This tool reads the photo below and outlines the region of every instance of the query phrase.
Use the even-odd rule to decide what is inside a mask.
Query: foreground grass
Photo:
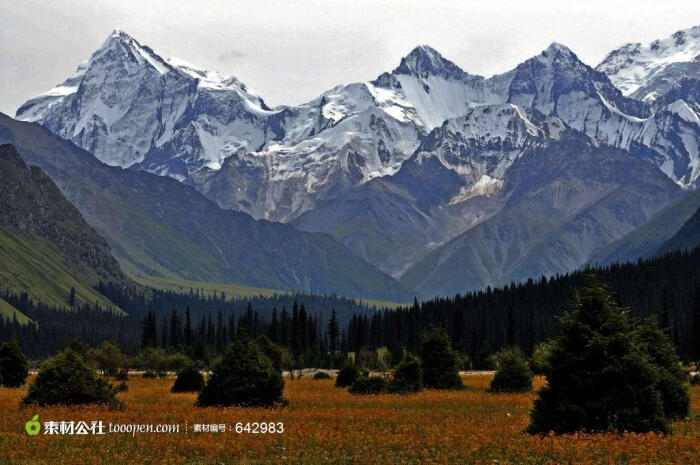
[[[286,463],[317,464],[411,464],[434,463],[505,464],[697,464],[700,456],[700,388],[692,387],[692,414],[690,419],[675,424],[672,437],[649,434],[607,434],[539,437],[523,434],[534,394],[490,394],[485,391],[491,376],[471,375],[464,378],[471,389],[460,392],[428,392],[407,396],[354,397],[332,385],[332,381],[286,380],[285,396],[291,402],[285,409],[200,409],[193,407],[194,394],[169,394],[173,380],[131,379],[129,392],[121,395],[127,406],[123,411],[111,411],[101,408],[47,408],[18,410],[18,403],[25,391],[19,389],[0,389],[0,464],[208,464],[213,463],[236,464]],[[29,436],[24,433],[24,423],[36,412],[41,420],[102,420],[106,423],[171,423],[188,424],[190,434],[115,434],[103,436]],[[284,422],[285,432],[281,434],[192,433],[193,423],[235,423],[251,421]]]

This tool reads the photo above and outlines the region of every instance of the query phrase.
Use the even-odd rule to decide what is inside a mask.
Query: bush
[[[189,364],[179,372],[174,384],[170,391],[176,393],[181,392],[198,392],[202,390],[205,384],[204,378],[197,367],[193,364]]]
[[[4,343],[0,346],[0,378],[4,386],[9,387],[19,387],[23,385],[28,375],[28,361],[15,340],[11,340]]]
[[[142,378],[156,378],[157,376],[156,372],[152,370],[147,370],[142,374]]]
[[[349,388],[349,392],[352,394],[369,395],[376,395],[387,391],[387,383],[385,379],[380,377],[366,377],[362,376],[354,381]]]
[[[409,393],[418,392],[423,389],[423,372],[420,360],[415,356],[407,352],[396,368],[392,379],[388,387],[388,391],[395,393]]]
[[[328,373],[320,371],[316,373],[315,373],[313,377],[314,380],[324,380],[331,379],[331,377]]]
[[[256,343],[239,339],[228,347],[223,357],[215,363],[211,377],[199,395],[197,402],[197,406],[272,406],[283,402],[282,397],[284,383],[281,373],[263,353]]]
[[[533,375],[526,360],[519,349],[505,349],[496,354],[496,361],[498,369],[489,386],[489,390],[493,392],[520,392],[532,390]]]
[[[26,405],[33,404],[42,406],[59,404],[70,405],[93,404],[104,404],[113,407],[121,406],[120,401],[115,397],[116,389],[105,379],[98,376],[88,363],[83,355],[69,348],[50,359],[41,366],[36,379],[30,386],[27,395],[21,402]]]
[[[531,423],[527,431],[534,433],[546,433],[550,431],[559,434],[584,430],[592,432],[613,431],[647,432],[651,431],[668,432],[670,420],[678,411],[676,386],[661,387],[665,382],[674,383],[674,368],[666,365],[671,361],[675,362],[675,356],[667,353],[672,347],[663,332],[639,327],[629,315],[629,310],[618,305],[603,285],[593,282],[588,287],[576,293],[569,306],[569,311],[559,319],[559,333],[553,341],[545,373],[549,383],[540,390],[531,413]],[[661,353],[650,354],[648,344],[653,341]],[[663,399],[670,394],[674,400],[665,407]]]
[[[100,346],[88,350],[88,358],[107,376],[114,376],[125,366],[125,356],[117,346],[109,342],[105,341]]]
[[[349,387],[351,385],[358,379],[360,378],[362,374],[360,369],[355,363],[349,363],[341,368],[336,379],[335,386],[341,388]]]
[[[690,385],[700,385],[700,373],[695,373],[694,375],[690,376],[689,381]]]
[[[421,352],[421,356],[423,371],[423,381],[426,388],[439,389],[463,389],[464,387],[458,369],[459,363],[457,354],[451,348],[447,334],[443,328],[437,328],[424,333]]]
[[[147,348],[140,351],[137,356],[136,364],[140,367],[144,369],[149,376],[143,375],[150,378],[151,373],[153,373],[153,377],[164,377],[167,375],[168,365],[168,356],[162,348]]]
[[[116,386],[116,392],[120,393],[127,392],[128,392],[129,388],[127,383],[123,382],[122,382]]]
[[[116,380],[121,381],[125,381],[129,380],[129,372],[127,368],[121,368],[117,373],[115,377]]]

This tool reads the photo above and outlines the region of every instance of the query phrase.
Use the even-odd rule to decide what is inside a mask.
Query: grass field
[[[25,392],[21,389],[0,389],[0,464],[244,464],[280,463],[301,464],[412,464],[435,463],[489,464],[697,464],[700,453],[700,388],[692,387],[692,416],[674,425],[675,434],[668,436],[629,434],[582,434],[560,437],[523,435],[534,394],[492,394],[484,392],[491,375],[469,375],[464,378],[470,389],[462,392],[427,392],[406,396],[355,397],[332,386],[333,380],[286,380],[285,396],[290,406],[281,409],[193,408],[194,394],[170,394],[171,379],[131,379],[129,392],[119,395],[126,403],[125,410],[113,411],[96,407],[74,408],[33,408],[18,410],[18,403]],[[106,423],[181,424],[180,434],[111,434],[100,436],[29,436],[24,431],[24,423],[38,412],[40,421],[101,420]],[[284,422],[283,434],[193,433],[194,424],[256,422]],[[188,434],[183,433],[187,420]]]

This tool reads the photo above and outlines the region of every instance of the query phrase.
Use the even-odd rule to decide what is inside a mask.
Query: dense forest
[[[75,336],[91,346],[110,339],[131,354],[140,348],[155,347],[192,353],[205,347],[209,352],[219,353],[241,331],[253,337],[263,334],[287,349],[297,364],[323,366],[334,363],[328,354],[338,352],[373,353],[383,346],[392,351],[403,348],[418,353],[421,334],[427,329],[438,326],[446,328],[455,347],[479,367],[484,366],[489,355],[504,347],[517,345],[526,353],[531,353],[536,344],[553,335],[557,325],[556,317],[562,314],[575,290],[583,286],[588,274],[594,274],[609,287],[621,304],[628,306],[635,317],[657,316],[662,326],[668,329],[681,357],[685,359],[700,360],[700,247],[689,251],[672,252],[657,258],[599,269],[591,268],[564,275],[444,298],[438,298],[399,309],[378,309],[336,296],[320,296],[305,294],[284,294],[240,300],[227,299],[225,295],[192,290],[184,293],[100,284],[97,289],[130,315],[125,316],[100,309],[96,306],[56,309],[32,301],[27,296],[0,291],[1,297],[37,323],[24,326],[15,321],[0,321],[0,341],[15,337],[30,357],[41,358],[62,348]]]

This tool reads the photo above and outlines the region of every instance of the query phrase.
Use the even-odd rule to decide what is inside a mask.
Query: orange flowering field
[[[387,395],[364,397],[351,396],[345,390],[333,388],[333,380],[286,380],[285,395],[290,405],[280,409],[201,409],[193,406],[195,395],[169,393],[173,379],[131,379],[129,391],[120,395],[127,405],[122,411],[111,411],[105,408],[18,408],[24,389],[0,389],[0,464],[251,464],[274,463],[312,464],[397,464],[448,463],[483,464],[699,464],[700,460],[700,388],[692,387],[692,413],[690,419],[674,424],[675,434],[668,436],[646,434],[549,436],[541,437],[524,434],[534,394],[490,394],[485,391],[491,376],[469,375],[464,378],[470,389],[462,392],[427,392],[406,396]],[[123,433],[100,435],[43,435],[30,436],[25,431],[25,423],[37,413],[41,422],[58,421],[101,420],[105,423],[181,424],[179,434],[142,433],[134,435]],[[226,424],[232,427],[239,422],[283,422],[284,433],[269,434],[194,432],[194,424]]]

